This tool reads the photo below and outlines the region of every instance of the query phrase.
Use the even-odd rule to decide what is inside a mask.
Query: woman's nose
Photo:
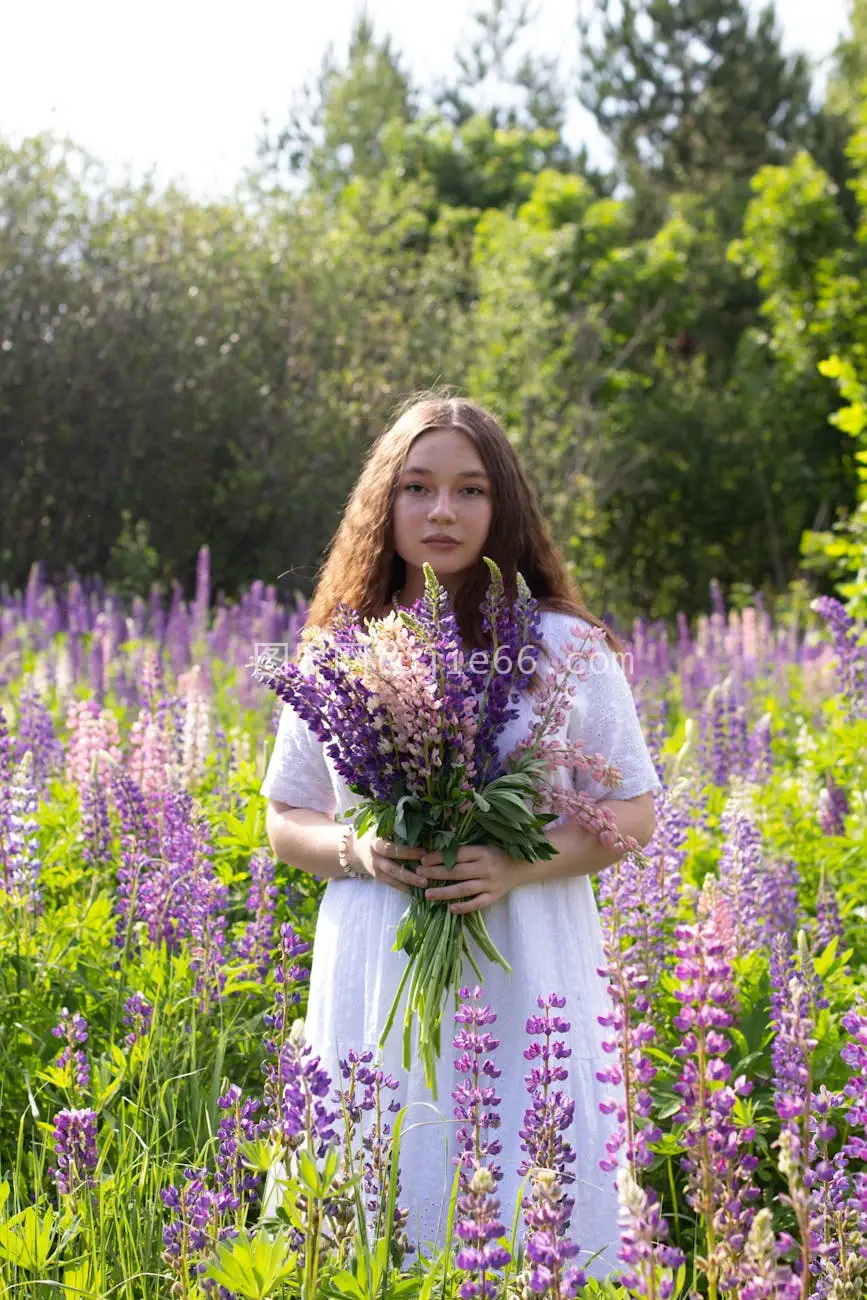
[[[450,517],[454,517],[454,509],[449,494],[445,492],[438,494],[432,505],[429,513],[431,518],[439,518],[445,516]]]

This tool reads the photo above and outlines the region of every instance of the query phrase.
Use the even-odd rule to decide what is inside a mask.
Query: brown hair
[[[537,496],[505,432],[494,415],[468,399],[430,391],[411,398],[372,445],[327,554],[309,607],[306,628],[328,627],[340,602],[346,603],[364,619],[382,616],[393,594],[404,586],[406,565],[393,549],[392,511],[398,482],[411,446],[420,435],[434,430],[452,429],[469,435],[484,465],[492,486],[492,520],[483,552],[500,567],[508,600],[516,597],[516,574],[520,571],[542,610],[570,614],[604,630],[611,649],[622,653],[621,642],[586,607],[538,506]],[[467,574],[452,604],[464,639],[471,648],[486,649],[489,643],[483,631],[480,608],[488,585],[489,572],[480,556],[474,571]]]

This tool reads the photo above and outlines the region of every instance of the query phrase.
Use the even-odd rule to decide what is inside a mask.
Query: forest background
[[[229,600],[256,578],[275,583],[282,600],[307,594],[369,443],[407,393],[443,381],[491,406],[505,421],[589,604],[616,620],[703,611],[714,578],[735,606],[759,592],[783,607],[817,589],[841,591],[855,614],[867,610],[867,0],[856,0],[821,96],[808,57],[784,54],[772,5],[756,16],[743,0],[592,0],[575,32],[581,74],[566,84],[549,58],[519,52],[533,14],[516,0],[491,0],[445,74],[418,85],[389,38],[359,15],[344,60],[327,55],[319,76],[294,99],[284,123],[263,130],[255,162],[230,200],[193,199],[177,186],[108,183],[101,165],[70,141],[37,135],[15,148],[0,137],[0,588],[19,589],[37,560],[46,578],[99,577],[124,596],[154,583],[192,585],[199,546],[209,544],[216,581]],[[565,117],[576,98],[594,116],[615,161],[604,170],[566,141]]]

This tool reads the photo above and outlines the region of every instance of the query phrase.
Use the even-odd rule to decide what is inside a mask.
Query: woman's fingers
[[[425,897],[429,900],[447,902],[474,897],[486,889],[485,883],[477,879],[458,880],[453,884],[426,889]]]
[[[373,851],[386,858],[399,859],[420,859],[426,851],[420,847],[397,845],[391,841],[378,837],[372,844]]]
[[[425,878],[417,875],[407,868],[402,866],[396,859],[388,856],[377,854],[375,858],[375,866],[380,877],[390,884],[398,884],[406,891],[410,885],[422,888],[426,886],[427,882]]]
[[[482,893],[471,899],[466,900],[453,903],[450,907],[450,911],[454,914],[460,915],[467,914],[491,905],[494,900],[489,895]]]
[[[477,878],[479,870],[479,865],[477,861],[463,863],[459,861],[450,869],[444,866],[432,866],[420,865],[419,870],[420,874],[429,880],[466,880]]]

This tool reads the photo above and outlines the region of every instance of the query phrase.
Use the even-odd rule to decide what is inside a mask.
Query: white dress
[[[615,1267],[619,1238],[614,1176],[598,1168],[616,1119],[599,1113],[598,1102],[612,1095],[611,1085],[598,1082],[595,1074],[612,1063],[600,1044],[607,1034],[596,1018],[611,1009],[605,981],[596,971],[603,963],[600,926],[591,878],[584,876],[518,887],[485,911],[485,918],[493,941],[512,967],[511,975],[479,958],[485,972],[484,999],[499,1015],[491,1030],[501,1042],[495,1056],[502,1073],[499,1079],[503,1179],[499,1185],[502,1218],[510,1234],[522,1180],[516,1172],[523,1157],[518,1134],[528,1100],[524,1078],[531,1065],[523,1057],[526,1018],[537,1013],[536,996],[559,992],[568,999],[563,1013],[571,1022],[568,1092],[575,1100],[575,1120],[566,1136],[576,1151],[570,1195],[575,1197],[571,1235],[581,1248],[578,1264],[603,1251],[588,1271],[599,1278]],[[335,1079],[339,1078],[338,1062],[350,1048],[374,1051],[407,958],[393,949],[394,934],[408,897],[384,883],[348,878],[328,881],[317,917],[305,1035]],[[437,1103],[432,1103],[420,1061],[407,1074],[401,1068],[401,1009],[382,1054],[384,1068],[401,1080],[401,1091],[392,1095],[411,1108],[405,1120],[401,1159],[402,1204],[410,1209],[408,1230],[416,1242],[442,1244],[453,1177],[454,1132],[451,1092],[460,1077],[454,1074],[450,1016],[444,1016]],[[643,738],[630,687],[616,658],[603,643],[575,696],[566,729],[569,739],[583,739],[587,753],[600,752],[620,768],[624,782],[613,794],[583,775],[574,784],[596,799],[633,797],[660,786]],[[338,816],[359,801],[333,767],[324,748],[290,707],[284,706],[262,793],[279,801]],[[556,652],[586,623],[567,614],[542,613],[542,638]],[[504,756],[528,733],[533,698],[523,693],[519,717],[508,724],[498,747]],[[464,982],[471,986],[478,981],[465,961]]]

